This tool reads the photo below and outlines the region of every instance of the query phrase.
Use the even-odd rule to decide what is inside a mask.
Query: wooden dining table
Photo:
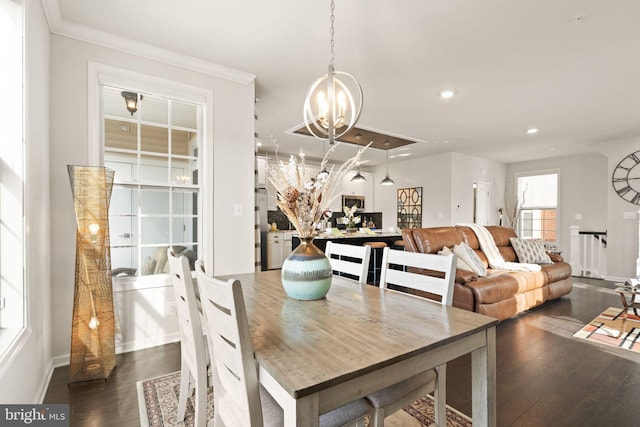
[[[259,374],[259,381],[284,410],[285,426],[317,426],[320,414],[471,352],[472,366],[472,417],[474,426],[496,426],[495,358],[495,337],[496,319],[461,309],[446,306],[409,295],[368,285],[361,285],[354,281],[334,276],[330,290],[325,298],[313,301],[300,301],[289,298],[282,288],[279,270],[220,277],[223,279],[235,278],[241,281]]]

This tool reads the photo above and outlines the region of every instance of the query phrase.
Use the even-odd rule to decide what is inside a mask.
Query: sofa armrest
[[[564,261],[563,257],[559,254],[555,253],[551,253],[547,252],[547,254],[554,263],[562,262]]]

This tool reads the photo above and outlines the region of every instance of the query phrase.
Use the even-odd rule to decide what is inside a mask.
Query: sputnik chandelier
[[[361,86],[353,76],[347,73],[334,70],[334,13],[335,7],[334,0],[331,3],[330,28],[330,61],[327,74],[317,79],[310,88],[306,97],[304,105],[304,118],[306,127],[314,137],[324,140],[328,140],[330,144],[334,144],[334,140],[344,135],[357,123],[362,109],[363,99],[363,92]],[[315,112],[312,105],[315,99]]]

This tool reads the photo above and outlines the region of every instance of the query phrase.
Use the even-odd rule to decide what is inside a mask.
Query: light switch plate
[[[240,204],[234,204],[234,216],[242,216],[242,205]]]
[[[636,217],[636,212],[631,211],[631,212],[626,211],[624,212],[623,213],[623,219],[635,219]]]

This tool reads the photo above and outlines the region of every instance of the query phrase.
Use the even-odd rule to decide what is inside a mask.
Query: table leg
[[[472,417],[474,426],[478,426],[495,427],[497,422],[496,409],[496,359],[495,350],[496,340],[496,331],[495,326],[486,331],[486,345],[472,352]]]
[[[631,302],[628,304],[625,297],[623,293],[619,293],[622,301],[623,306],[622,321],[621,329],[620,330],[617,338],[620,338],[624,333],[626,329],[627,313],[629,307],[633,302],[633,297],[631,297]]]
[[[296,399],[284,390],[278,382],[261,366],[259,366],[259,380],[261,384],[265,389],[278,403],[283,410],[284,414],[284,427],[294,427],[301,426],[318,427],[319,423],[319,396],[315,394]]]

